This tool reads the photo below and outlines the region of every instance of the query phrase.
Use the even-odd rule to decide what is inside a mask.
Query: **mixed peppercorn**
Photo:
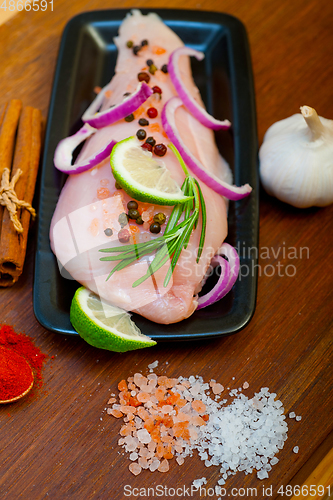
[[[135,56],[138,56],[140,51],[146,46],[150,45],[147,39],[140,41],[142,42],[138,45],[134,45],[134,43],[132,40],[128,40],[126,44],[127,47],[130,48]],[[158,69],[154,63],[155,62],[151,59],[147,59],[146,63],[148,67],[151,74],[154,74],[157,70]],[[167,64],[163,64],[161,68],[161,72],[168,73],[168,69]]]
[[[142,128],[139,128],[136,133],[137,138],[141,141],[145,141],[142,147],[144,149],[155,154],[160,157],[164,156],[167,151],[167,147],[163,144],[156,144],[156,140],[151,136],[146,139],[147,135],[146,131]],[[156,118],[158,115],[158,111],[155,107],[151,106],[146,111],[148,117],[152,119]],[[141,72],[138,75],[138,80],[148,83],[150,79],[149,73]],[[144,127],[149,126],[149,120],[143,117],[138,120],[139,127]],[[158,94],[161,99],[162,93],[162,89],[158,86],[153,86],[152,89],[154,94]],[[133,113],[124,118],[126,122],[132,122],[135,118]],[[153,62],[151,60],[147,60],[147,65]],[[129,95],[129,93],[124,94],[125,97]]]
[[[128,224],[129,220],[135,221],[137,225],[141,225],[145,222],[142,218],[142,216],[138,208],[138,203],[134,200],[130,200],[127,204],[128,213],[124,212],[119,215],[118,220],[121,227],[120,231],[118,233],[118,238],[121,243],[128,243],[131,236],[131,232],[124,227]],[[150,224],[149,228],[150,232],[156,234],[161,231],[161,227],[166,221],[166,216],[163,212],[159,212],[154,215],[152,219],[150,217]],[[110,228],[106,228],[104,232],[106,236],[111,237],[113,234],[113,230]]]
[[[139,52],[143,47],[148,45],[148,41],[146,40],[142,40],[140,45],[134,45],[134,43],[132,40],[128,40],[126,46],[127,44],[127,47],[132,49],[134,55],[138,55]]]
[[[121,227],[118,233],[118,238],[121,243],[129,243],[131,235],[129,230],[124,228],[130,220],[135,221],[136,224],[143,225],[144,221],[138,209],[138,203],[134,200],[130,200],[127,205],[128,213],[122,212],[117,219]],[[163,144],[156,144],[156,140],[151,136],[147,137],[147,133],[143,128],[139,128],[136,133],[137,138],[141,141],[146,141],[142,144],[142,148],[161,157],[165,155],[167,151],[167,147]],[[144,82],[148,84],[150,81],[150,75],[154,75],[158,69],[152,59],[147,59],[146,63],[149,72],[143,71],[139,72],[137,76],[139,82]],[[149,227],[150,232],[156,234],[161,231],[161,226],[166,222],[166,215],[161,212],[154,214]],[[133,40],[128,40],[126,46],[132,50],[133,54],[137,56],[142,48],[148,45],[148,40],[142,40],[140,45],[134,45]],[[158,115],[158,110],[152,106],[146,111],[148,118],[155,119]],[[138,120],[139,127],[145,127],[149,126],[149,120],[143,117]],[[152,87],[153,94],[158,94],[162,99],[162,89],[156,85]],[[133,113],[124,118],[126,122],[132,122],[135,118]],[[113,236],[113,230],[108,228],[104,232],[107,237]],[[168,68],[166,63],[161,67],[161,71],[166,74],[168,73]],[[122,189],[121,185],[116,182],[116,189]],[[130,92],[125,92],[124,97],[130,96]]]
[[[148,137],[146,132],[143,128],[139,128],[136,133],[137,138],[141,141],[146,141],[142,144],[142,148],[157,155],[157,156],[161,157],[165,155],[167,151],[167,147],[163,144],[156,144],[156,140],[152,137]],[[150,74],[153,76],[158,69],[153,60],[149,58],[145,61],[149,71],[140,71],[137,76],[139,82],[145,82],[148,84],[150,81]],[[149,40],[143,39],[139,45],[135,45],[132,40],[128,40],[126,44],[128,48],[132,49],[134,55],[138,55],[141,49],[149,45]],[[155,119],[158,115],[158,110],[152,106],[146,111],[148,118]],[[139,127],[144,127],[149,126],[149,120],[142,117],[138,121]],[[156,85],[152,87],[152,88],[154,94],[158,94],[162,99],[162,89]],[[125,117],[125,121],[132,122],[135,118],[133,113]],[[161,67],[161,71],[166,74],[168,73],[168,68],[166,63]],[[127,92],[123,96],[126,97],[131,94]]]

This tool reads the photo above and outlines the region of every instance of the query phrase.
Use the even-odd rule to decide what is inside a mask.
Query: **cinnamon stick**
[[[22,173],[15,185],[15,191],[17,198],[25,201],[31,204],[33,199],[39,163],[42,137],[42,116],[40,111],[29,107],[25,107],[22,112],[19,124],[12,171],[11,178],[21,169]],[[18,217],[23,227],[23,233],[18,233],[14,227],[7,210],[4,211],[2,218],[2,227],[0,239],[0,286],[10,286],[16,282],[22,273],[26,252],[30,219],[30,214],[27,210],[23,209],[18,211]]]
[[[6,112],[7,106],[8,104],[7,103],[3,104],[0,108],[0,128],[1,130],[2,123]]]
[[[12,100],[7,107],[2,115],[3,115],[1,127],[0,138],[0,176],[2,176],[3,170],[8,167],[11,171],[11,169],[16,133],[22,107],[22,104],[20,100]]]
[[[43,128],[43,119],[41,111],[34,108],[32,116],[32,136],[30,160],[29,174],[25,191],[24,200],[32,205],[32,203],[34,196],[42,146]],[[26,210],[22,210],[21,219],[21,223],[23,227],[23,232],[20,236],[20,254],[18,262],[18,269],[23,270],[23,266],[26,253],[29,229],[31,216],[30,212]],[[1,253],[0,255],[0,265],[1,263]]]
[[[12,164],[14,147],[18,124],[22,106],[22,102],[19,100],[12,100],[6,107],[5,111],[1,113],[2,115],[2,121],[0,135],[0,180],[5,168],[11,170]],[[4,211],[3,207],[0,207],[0,233],[1,235],[2,216]]]

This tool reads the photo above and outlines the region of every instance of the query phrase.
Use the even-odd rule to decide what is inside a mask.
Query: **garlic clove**
[[[304,208],[312,206],[326,206],[333,202],[333,121],[318,116],[315,110],[307,106],[301,106],[301,114],[293,115],[272,125],[265,134],[263,143],[259,151],[260,167],[260,175],[263,186],[268,193],[287,203],[300,208]]]

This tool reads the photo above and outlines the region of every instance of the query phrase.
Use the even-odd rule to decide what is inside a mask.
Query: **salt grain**
[[[168,472],[169,470],[169,463],[167,459],[164,459],[160,464],[158,468],[158,471],[161,472]]]
[[[296,446],[293,448],[293,451],[296,455],[299,451],[299,448],[300,447]]]
[[[142,469],[140,465],[134,462],[134,463],[130,463],[129,470],[135,475],[141,474],[140,473]]]
[[[301,416],[296,416],[296,421],[300,421],[302,418]]]
[[[153,371],[158,365],[159,363],[157,359],[156,361],[148,365],[148,369],[151,371]]]
[[[205,484],[207,484],[207,481],[206,477],[202,477],[201,479],[197,479],[192,482],[194,483],[192,483],[194,487],[198,489]]]
[[[139,457],[138,462],[138,463],[142,468],[143,469],[148,469],[149,466],[147,458],[143,457]]]
[[[156,458],[154,458],[150,464],[149,466],[149,470],[152,472],[153,472],[158,469],[158,468],[160,465],[160,460],[159,460]]]
[[[268,471],[262,470],[261,470],[257,472],[257,477],[262,480],[268,478],[269,476],[267,472]]]
[[[289,414],[289,418],[291,418],[291,419],[296,417],[296,414],[294,412],[290,412]]]
[[[216,395],[222,393],[224,389],[223,385],[222,385],[218,383],[217,383],[212,386],[212,392]]]
[[[138,440],[142,443],[148,444],[151,440],[151,437],[149,433],[146,429],[139,429],[137,433]]]

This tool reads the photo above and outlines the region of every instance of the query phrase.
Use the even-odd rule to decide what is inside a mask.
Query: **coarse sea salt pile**
[[[248,383],[244,382],[243,386],[228,393],[233,398],[231,403],[220,397],[225,388],[214,380],[205,384],[201,376],[171,378],[156,375],[153,371],[157,363],[148,366],[150,373],[145,377],[140,373],[119,382],[119,403],[113,394],[108,403],[107,413],[117,418],[123,418],[124,423],[121,428],[118,442],[129,454],[130,463],[129,470],[136,476],[144,469],[166,473],[169,469],[169,461],[174,457],[179,465],[196,450],[206,466],[219,466],[221,475],[218,484],[223,485],[228,477],[242,471],[246,474],[256,471],[258,479],[268,478],[268,473],[279,460],[275,456],[284,445],[288,429],[281,401],[275,399],[276,395],[264,387],[250,399],[240,391],[249,387]]]

